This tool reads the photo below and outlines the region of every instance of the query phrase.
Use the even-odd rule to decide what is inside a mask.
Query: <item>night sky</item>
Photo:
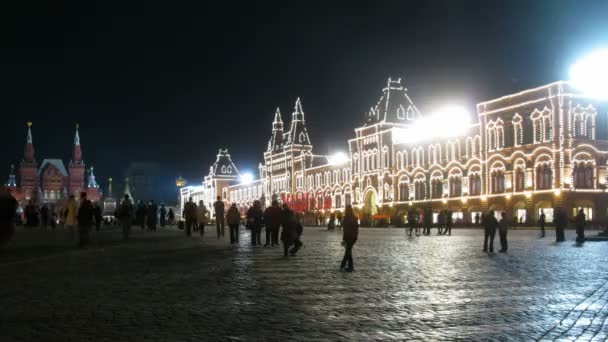
[[[37,159],[56,157],[69,161],[75,122],[79,122],[84,158],[88,165],[94,165],[99,179],[120,175],[130,161],[159,161],[171,175],[180,173],[193,180],[206,175],[219,147],[229,148],[238,168],[255,171],[268,142],[275,107],[280,106],[285,121],[289,120],[296,97],[301,97],[315,153],[324,153],[347,149],[346,140],[353,136],[353,129],[364,124],[364,113],[377,100],[388,76],[402,77],[421,113],[430,113],[435,105],[450,101],[467,105],[473,111],[476,102],[561,79],[566,79],[568,67],[577,58],[595,48],[608,45],[608,1],[401,1],[340,2],[336,1],[283,1],[274,3],[262,1],[198,1],[189,5],[174,1],[100,2],[79,1],[74,3],[17,1],[2,5],[0,23],[2,39],[0,108],[3,132],[0,139],[0,181],[7,177],[10,164],[21,160],[26,131],[25,121],[32,120]]]

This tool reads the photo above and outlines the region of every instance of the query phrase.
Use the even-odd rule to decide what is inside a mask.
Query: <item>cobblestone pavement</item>
[[[151,233],[136,232],[131,243],[121,243],[118,231],[103,232],[93,237],[93,245],[85,250],[73,249],[69,234],[63,232],[47,233],[19,231],[15,238],[0,255],[0,341],[53,341],[129,340],[136,341],[374,341],[397,340],[606,340],[608,336],[608,247],[605,242],[587,243],[581,247],[575,246],[573,231],[567,232],[568,242],[556,245],[551,230],[548,238],[540,239],[534,231],[511,231],[509,253],[490,255],[481,252],[482,233],[478,230],[454,230],[452,236],[406,237],[401,229],[362,229],[359,241],[354,249],[355,273],[342,273],[337,270],[343,251],[338,233],[306,227],[303,240],[305,245],[296,258],[282,259],[280,249],[252,248],[247,242],[250,235],[242,229],[240,247],[228,247],[227,238],[219,242],[208,226],[203,240],[198,235],[188,238],[174,229]]]

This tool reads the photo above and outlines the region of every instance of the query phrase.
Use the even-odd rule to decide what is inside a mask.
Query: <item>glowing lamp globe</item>
[[[243,173],[242,175],[241,173],[240,179],[241,183],[246,184],[251,183],[253,180],[253,175],[250,173]]]
[[[590,97],[602,100],[608,100],[608,49],[603,49],[594,52],[584,57],[571,66],[570,71],[570,79],[573,85],[580,90],[586,95]]]
[[[185,186],[186,184],[186,180],[184,178],[180,177],[179,176],[176,180],[176,186],[180,188]]]
[[[346,154],[342,152],[338,152],[328,157],[328,160],[331,165],[338,165],[346,163],[349,160],[347,155]]]

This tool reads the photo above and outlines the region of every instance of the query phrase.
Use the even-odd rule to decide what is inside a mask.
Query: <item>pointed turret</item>
[[[7,182],[6,186],[10,188],[16,188],[17,184],[16,183],[16,177],[14,167],[14,165],[11,165],[11,170],[9,176],[8,182]]]
[[[277,107],[275,114],[275,119],[274,117],[272,132],[271,137],[268,144],[268,151],[280,151],[282,148],[284,143],[283,122],[281,116],[280,109]]]
[[[79,126],[80,125],[76,124],[76,129],[74,138],[73,143],[73,147],[72,158],[69,164],[69,193],[78,196],[78,194],[84,190],[85,186],[85,165],[82,159],[82,153],[80,140],[79,133]]]
[[[96,181],[94,173],[94,169],[95,168],[91,167],[89,173],[89,175],[87,185],[88,188],[99,188],[99,186],[97,182]]]
[[[294,145],[298,145],[306,148],[307,150],[312,148],[305,123],[304,113],[302,109],[302,105],[299,96],[296,101],[292,115],[292,120],[290,126],[290,130],[284,134],[285,146],[286,147]]]
[[[128,195],[131,199],[132,202],[135,203],[135,200],[132,195],[130,191],[129,182],[129,177],[125,178],[125,187],[123,196],[126,195]]]
[[[37,174],[37,163],[35,159],[33,142],[31,129],[32,125],[32,122],[27,122],[27,127],[28,127],[24,152],[24,156],[19,166],[20,180],[20,187],[25,200],[35,199],[37,194],[38,179]]]
[[[27,132],[26,143],[24,151],[24,160],[26,161],[30,161],[30,162],[35,160],[34,153],[34,148],[33,143],[32,134],[31,130],[32,122],[27,122],[28,130]]]
[[[407,90],[401,83],[401,78],[394,80],[388,77],[387,85],[383,90],[383,94],[376,105],[371,107],[367,117],[367,124],[374,124],[379,122],[397,124],[410,124],[423,117],[408,95]]]

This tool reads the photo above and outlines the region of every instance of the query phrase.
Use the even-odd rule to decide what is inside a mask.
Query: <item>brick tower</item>
[[[74,194],[76,198],[80,198],[79,197],[80,192],[85,191],[84,183],[85,179],[85,167],[84,162],[82,159],[82,154],[79,135],[78,129],[79,127],[77,123],[74,141],[72,157],[69,164],[69,190],[69,194]]]
[[[37,163],[35,159],[33,142],[31,129],[32,121],[27,123],[28,128],[26,142],[24,150],[24,157],[21,162],[19,170],[20,176],[20,186],[25,200],[31,200],[29,199],[37,200],[37,190],[38,186],[37,169]]]

